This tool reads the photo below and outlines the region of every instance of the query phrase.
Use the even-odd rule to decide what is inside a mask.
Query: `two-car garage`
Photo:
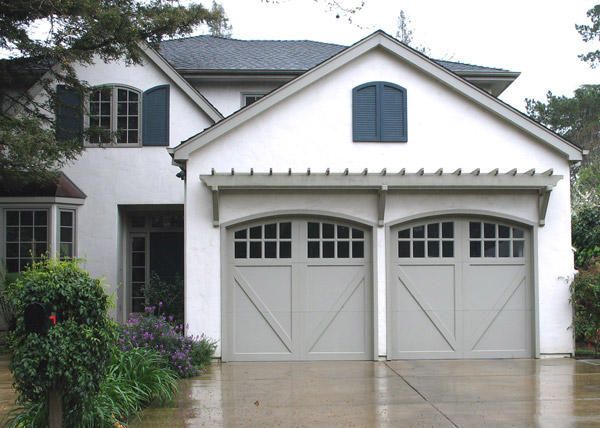
[[[384,229],[388,235],[385,255],[373,250],[373,227],[339,219],[299,216],[282,216],[238,224],[227,228],[225,235],[223,297],[223,359],[229,361],[318,360],[371,360],[376,357],[377,311],[386,311],[387,355],[388,359],[439,358],[524,358],[533,356],[533,301],[530,233],[527,227],[487,218],[451,216],[404,223]],[[376,303],[377,290],[373,265],[377,257],[387,258],[387,302]]]

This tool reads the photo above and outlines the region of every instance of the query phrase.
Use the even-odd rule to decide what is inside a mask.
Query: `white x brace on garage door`
[[[526,228],[492,220],[472,218],[443,218],[400,225],[391,229],[391,242],[389,258],[391,265],[388,311],[389,341],[391,348],[387,351],[391,359],[476,358],[520,358],[531,357],[533,353],[533,303],[530,273],[531,259],[530,232]]]
[[[227,231],[227,267],[223,289],[223,360],[228,361],[320,360],[328,359],[345,360],[368,360],[373,358],[373,304],[371,280],[371,235],[365,228],[336,221],[307,218],[284,218],[234,226]]]

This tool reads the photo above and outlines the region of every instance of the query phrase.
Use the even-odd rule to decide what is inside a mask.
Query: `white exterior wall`
[[[118,147],[86,148],[76,161],[64,168],[64,172],[88,195],[83,206],[78,208],[77,225],[77,255],[85,260],[84,265],[94,276],[103,277],[109,287],[109,291],[121,294],[124,275],[119,270],[123,257],[119,230],[120,224],[117,206],[125,204],[184,204],[184,184],[177,176],[179,169],[171,164],[171,158],[165,147]],[[212,121],[157,67],[148,61],[142,66],[127,66],[121,62],[105,63],[101,61],[91,67],[77,67],[78,77],[91,85],[114,84],[128,85],[143,91],[158,85],[170,84],[170,145],[175,146],[185,139],[209,126]],[[122,308],[116,310],[121,313]]]
[[[220,229],[212,226],[212,201],[210,191],[200,182],[199,174],[210,174],[211,167],[219,172],[255,170],[285,172],[290,168],[297,172],[305,171],[322,172],[327,168],[336,173],[348,168],[355,173],[367,167],[372,172],[387,168],[389,174],[403,168],[412,173],[423,167],[428,173],[443,168],[448,172],[460,167],[466,171],[480,167],[483,172],[496,168],[506,171],[517,167],[521,173],[533,167],[540,171],[550,168],[565,177],[552,192],[544,228],[536,228],[538,240],[534,247],[537,256],[539,292],[539,350],[543,353],[568,353],[574,351],[570,329],[571,311],[568,300],[568,278],[573,272],[570,233],[569,169],[566,158],[437,82],[382,51],[371,51],[192,154],[187,164],[186,201],[186,319],[194,333],[203,332],[217,339],[221,337],[221,318]],[[408,89],[408,143],[352,143],[351,91],[353,87],[366,82],[381,80],[396,83]],[[375,194],[362,195],[304,193],[300,194],[267,192],[263,194],[221,194],[221,223],[259,214],[267,215],[273,211],[326,211],[356,218],[368,223],[377,222]],[[537,197],[532,194],[444,194],[390,192],[385,217],[388,224],[416,215],[448,210],[465,212],[484,211],[534,224],[538,222]],[[376,270],[378,305],[378,352],[385,354],[385,289],[386,285],[384,228],[375,228],[373,240],[377,249]]]
[[[249,81],[237,82],[233,81],[199,82],[192,82],[193,86],[210,102],[215,106],[225,118],[242,107],[242,94],[266,94],[286,83],[281,81],[268,81]]]

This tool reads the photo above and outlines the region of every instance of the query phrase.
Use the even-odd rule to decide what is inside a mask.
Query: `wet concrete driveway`
[[[538,360],[346,362],[267,363],[238,363],[214,364],[204,376],[180,382],[179,400],[170,407],[146,409],[142,419],[132,426],[145,427],[419,427],[584,427],[600,426],[600,361],[585,362],[568,359]]]

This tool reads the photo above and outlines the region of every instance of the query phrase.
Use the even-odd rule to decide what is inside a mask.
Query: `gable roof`
[[[249,106],[240,110],[169,150],[175,161],[188,159],[190,154],[237,127],[257,115],[346,64],[352,60],[376,48],[382,48],[398,56],[448,87],[460,93],[472,101],[563,154],[571,161],[582,160],[582,150],[557,134],[533,120],[519,111],[484,91],[417,51],[401,43],[381,30],[378,30],[370,35],[317,66],[270,93]]]
[[[186,38],[164,41],[160,43],[159,51],[170,64],[180,72],[193,71],[245,72],[268,71],[293,71],[301,73],[310,69],[346,49],[348,46],[307,40],[242,40],[204,35],[200,35]],[[443,60],[433,60],[442,66],[456,73],[477,73],[499,75],[504,74],[515,77],[518,73],[498,68],[494,68]]]

